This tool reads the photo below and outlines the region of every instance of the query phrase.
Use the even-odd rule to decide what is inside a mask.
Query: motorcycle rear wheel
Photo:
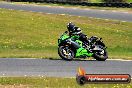
[[[108,53],[105,49],[104,51],[104,54],[102,55],[101,56],[98,52],[94,53],[93,57],[98,61],[105,61],[108,57]]]

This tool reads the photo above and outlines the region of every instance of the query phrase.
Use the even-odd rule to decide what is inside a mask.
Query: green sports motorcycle
[[[108,55],[106,49],[107,48],[103,42],[103,41],[100,40],[103,38],[99,38],[95,36],[93,36],[87,40],[90,42],[86,43],[83,43],[83,42],[79,40],[79,36],[75,35],[71,37],[66,33],[68,33],[67,31],[63,33],[58,40],[58,53],[61,58],[65,60],[70,61],[74,59],[75,58],[79,58],[94,57],[96,60],[101,61],[105,61],[108,57]]]

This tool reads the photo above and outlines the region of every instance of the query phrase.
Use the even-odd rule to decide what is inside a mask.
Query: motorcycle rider
[[[76,25],[71,22],[70,21],[67,25],[68,33],[69,31],[69,36],[71,37],[75,35],[79,36],[79,40],[83,42],[84,44],[88,44],[89,41],[88,40],[87,35],[83,34],[80,28],[75,26]]]

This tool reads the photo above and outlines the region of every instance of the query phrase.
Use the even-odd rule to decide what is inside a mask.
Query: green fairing
[[[82,41],[78,40],[74,41],[76,42],[82,47],[83,46]]]
[[[65,36],[64,34],[61,38],[61,40],[65,40],[65,39],[69,38],[69,36],[65,34]]]
[[[81,47],[82,48],[77,49],[76,57],[84,56],[85,55],[89,57],[90,57],[94,54],[87,51],[87,50]]]
[[[70,37],[71,36],[68,36],[65,32],[60,38],[58,42],[59,44],[64,40],[68,38],[70,38],[81,46],[81,48],[77,49],[76,56],[74,57],[78,58],[76,57],[86,56],[90,57],[94,54],[92,53],[91,53],[84,48],[83,49],[83,45],[82,41],[79,40],[79,36],[75,35]]]
[[[70,38],[74,40],[76,40],[80,37],[76,35],[69,37],[71,36],[68,36],[65,32],[60,38],[58,42],[60,45],[61,41],[62,41],[68,38]],[[79,41],[79,40],[78,39],[78,41]]]
[[[79,36],[75,35],[70,38],[72,38],[76,40],[79,39]]]
[[[68,35],[64,33],[60,38],[58,42],[59,45],[61,42],[62,41],[70,37]]]
[[[81,48],[77,49],[76,57],[84,56],[85,55],[89,57],[90,57],[94,54],[89,52],[84,48],[81,46],[83,46],[83,45],[82,41],[78,40],[74,41],[77,42],[81,47]]]

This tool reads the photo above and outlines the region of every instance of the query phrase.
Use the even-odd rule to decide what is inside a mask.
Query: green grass
[[[41,58],[60,58],[57,53],[57,40],[60,35],[66,30],[66,24],[71,21],[73,22],[82,29],[84,33],[88,35],[88,37],[95,35],[101,37],[102,37],[108,48],[109,57],[112,58],[117,58],[132,59],[132,31],[132,23],[130,22],[124,22],[108,20],[90,18],[86,17],[82,17],[63,15],[43,14],[40,13],[26,12],[12,10],[0,9],[0,57],[7,57],[5,58],[12,57],[20,57]]]
[[[102,2],[102,0],[87,0],[93,3],[98,3]]]
[[[132,3],[132,0],[128,0],[128,2]]]
[[[76,83],[76,79],[74,78],[57,78],[45,77],[41,78],[43,77],[38,78],[40,77],[36,78],[38,77],[1,77],[0,80],[0,84],[6,87],[7,88],[9,88],[5,86],[14,85],[12,86],[17,85],[15,86],[21,85],[25,85],[29,88],[130,88],[132,87],[132,83],[128,84],[87,84],[83,86],[81,86]],[[17,88],[15,87],[10,87],[13,88]],[[17,87],[20,88],[22,87]],[[23,88],[25,88],[24,86]]]

